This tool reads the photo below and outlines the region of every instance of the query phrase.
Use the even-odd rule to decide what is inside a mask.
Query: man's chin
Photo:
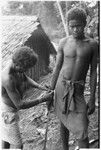
[[[75,33],[74,35],[73,33],[73,37],[78,37],[79,35]]]
[[[81,39],[82,37],[82,35],[73,35],[73,37],[77,39]]]

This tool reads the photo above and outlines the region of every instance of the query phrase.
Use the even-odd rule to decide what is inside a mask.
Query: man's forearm
[[[54,90],[57,82],[60,70],[58,69],[56,70],[54,70],[51,82],[51,89]]]
[[[46,90],[44,91],[48,90],[43,86],[40,84],[39,84],[33,80],[29,77],[27,75],[27,81],[30,87],[37,88],[41,90]]]
[[[51,89],[54,90],[59,76],[60,71],[62,67],[63,62],[63,58],[61,54],[57,59],[57,62],[55,67],[53,73],[50,86],[51,86]]]
[[[39,104],[44,102],[49,101],[53,93],[53,91],[47,94],[43,97],[35,99],[32,101],[26,101],[25,103],[25,101],[20,103],[20,109],[27,109],[35,106]]]
[[[46,102],[46,99],[44,98],[40,98],[42,99],[37,99],[33,101],[28,101],[30,102],[26,101],[28,102],[22,102],[21,106],[20,104],[20,109],[27,109],[35,106],[39,104],[39,103]]]
[[[95,101],[95,94],[96,90],[97,78],[97,74],[96,73],[92,75],[90,79],[90,99],[94,101]]]

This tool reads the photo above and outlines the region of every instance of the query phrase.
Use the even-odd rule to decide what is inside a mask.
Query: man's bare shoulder
[[[82,41],[87,42],[88,42],[90,50],[92,50],[92,53],[93,51],[98,52],[98,43],[95,39],[88,37],[84,37],[86,38]]]
[[[95,44],[95,46],[98,45],[97,41],[94,39],[89,37],[85,37],[84,41],[88,41],[89,43],[90,44],[94,46]]]
[[[1,76],[2,87],[7,87],[10,83],[10,76],[8,72],[8,69],[6,69],[2,71]]]
[[[59,47],[63,48],[67,42],[71,37],[69,35],[68,37],[62,38],[59,43]]]
[[[61,44],[66,42],[67,37],[63,38],[60,40],[60,42]]]
[[[10,79],[10,73],[9,75],[11,61],[8,61],[7,66],[2,70],[1,75],[1,80],[3,84],[4,85],[8,84],[8,83]]]
[[[94,55],[98,55],[98,44],[96,40],[94,39],[90,39],[90,44],[92,51],[92,52]]]
[[[91,39],[90,41],[91,45],[95,48],[97,45],[98,47],[98,44],[96,40],[95,39]]]

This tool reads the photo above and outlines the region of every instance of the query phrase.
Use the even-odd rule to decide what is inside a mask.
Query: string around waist
[[[63,82],[68,83],[70,85],[79,84],[83,86],[85,85],[85,84],[84,80],[74,81],[66,79],[66,77],[63,77],[62,83]]]

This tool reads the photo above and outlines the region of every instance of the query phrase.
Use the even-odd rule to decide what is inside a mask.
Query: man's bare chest
[[[71,42],[67,42],[65,45],[63,50],[64,54],[64,58],[77,58],[78,57],[84,59],[82,58],[86,59],[90,59],[92,51],[90,44],[86,42],[79,43],[73,42],[69,43]]]

